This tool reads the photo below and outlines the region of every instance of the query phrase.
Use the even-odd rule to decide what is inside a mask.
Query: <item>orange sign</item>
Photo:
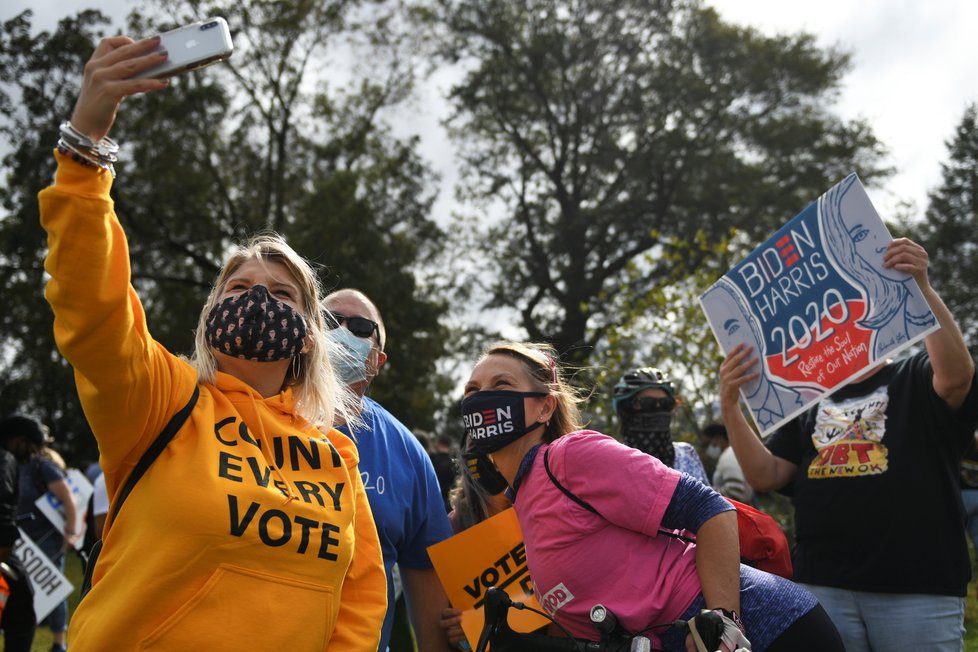
[[[493,586],[504,589],[511,598],[535,609],[542,610],[533,594],[522,536],[514,509],[509,509],[427,549],[435,570],[453,606],[462,610],[462,629],[473,648],[483,629],[483,602],[487,588]],[[548,624],[548,619],[528,611],[509,610],[508,623],[515,631],[530,632]]]

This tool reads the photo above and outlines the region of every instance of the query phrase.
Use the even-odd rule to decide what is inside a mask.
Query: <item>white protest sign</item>
[[[79,534],[74,544],[75,549],[81,549],[84,542],[85,518],[88,503],[93,491],[93,486],[82,472],[76,469],[69,469],[66,479],[72,493],[76,507],[77,522],[74,531]],[[38,508],[48,519],[58,532],[63,532],[65,528],[64,506],[60,500],[49,491],[37,499],[35,504]]]
[[[34,594],[34,607],[37,621],[41,622],[57,605],[65,600],[75,588],[34,542],[20,529],[20,537],[14,544],[13,553],[22,563],[32,583]]]
[[[939,327],[937,321],[913,276],[884,266],[884,253],[892,238],[855,174],[836,184],[730,270],[700,297],[701,304],[724,355],[740,343],[750,345],[759,357],[758,378],[742,387],[741,394],[762,436],[777,429],[828,394],[915,343]]]

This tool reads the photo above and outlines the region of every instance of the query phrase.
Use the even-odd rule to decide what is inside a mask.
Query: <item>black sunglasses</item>
[[[670,411],[676,406],[676,400],[672,397],[667,396],[665,397],[643,397],[633,399],[628,406],[629,411],[642,413],[649,412],[661,412]]]
[[[361,338],[370,338],[376,331],[377,337],[378,347],[382,348],[379,326],[377,323],[364,317],[356,316],[349,316],[326,310],[324,313],[327,329],[333,330],[345,323],[349,331],[354,335]]]

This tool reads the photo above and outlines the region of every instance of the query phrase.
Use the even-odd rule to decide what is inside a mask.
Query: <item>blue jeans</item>
[[[964,652],[964,598],[936,595],[874,593],[804,584],[818,599],[833,621],[842,636],[848,652],[898,652],[903,651]]]

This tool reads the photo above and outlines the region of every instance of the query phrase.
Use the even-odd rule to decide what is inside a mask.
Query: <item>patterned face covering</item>
[[[206,338],[211,347],[229,356],[252,361],[268,362],[291,359],[301,351],[307,331],[304,317],[287,304],[270,297],[267,288],[262,285],[255,285],[246,291],[222,301],[212,308],[206,322]]]
[[[671,411],[657,411],[655,412],[629,412],[622,415],[622,430],[624,443],[655,457],[668,466],[674,468],[675,460],[675,451],[670,430],[672,416]]]

